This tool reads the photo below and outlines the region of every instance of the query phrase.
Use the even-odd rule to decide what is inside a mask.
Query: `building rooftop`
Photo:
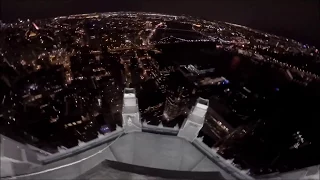
[[[29,156],[31,152],[26,152],[25,158],[32,163],[28,164],[21,162],[17,162],[20,160],[11,161],[11,168],[7,169],[9,160],[16,157],[13,156],[12,151],[8,152],[2,148],[1,165],[1,179],[91,179],[165,179],[213,179],[217,180],[246,179],[255,179],[249,176],[246,176],[237,170],[229,166],[230,162],[218,156],[198,138],[193,143],[175,135],[168,135],[143,132],[133,132],[125,134],[121,128],[107,135],[101,136],[93,142],[85,143],[73,148],[61,151],[56,154],[52,154],[39,159],[40,163],[35,159],[30,161]],[[260,177],[257,179],[286,179],[295,177],[311,179],[319,179],[319,166],[315,166],[309,168],[281,174],[272,174]],[[153,132],[159,132],[153,129],[163,129],[163,127],[143,127],[143,129],[148,129]],[[9,142],[13,145],[8,149],[13,149],[14,143],[10,138],[5,137],[5,142]],[[23,144],[18,144],[19,148],[26,150]],[[4,147],[9,144],[5,143]],[[7,170],[15,170],[12,172]]]
[[[110,151],[113,155],[110,160],[106,160],[77,178],[75,179],[98,179],[102,178],[107,179],[157,179],[161,178],[172,179],[190,179],[193,175],[197,175],[198,179],[210,179],[214,178],[216,180],[233,179],[231,175],[225,174],[221,175],[222,169],[213,162],[193,145],[184,139],[174,136],[140,132],[123,135],[110,146]],[[169,177],[168,174],[172,174]]]
[[[124,179],[129,180],[161,180],[166,178],[161,178],[152,176],[142,175],[140,174],[123,171],[113,168],[103,163],[100,164],[88,171],[82,175],[76,178],[76,179],[91,180],[103,179],[114,180],[120,180]]]
[[[78,146],[68,149],[59,148],[58,153],[40,157],[38,153],[32,152],[29,147],[19,144],[15,141],[3,136],[4,148],[1,149],[1,167],[2,178],[41,179],[91,179],[94,177],[105,179],[104,175],[106,171],[115,172],[120,171],[123,173],[113,173],[121,176],[113,176],[112,173],[108,174],[116,179],[123,178],[130,178],[135,177],[139,174],[155,177],[186,179],[212,179],[221,180],[226,179],[230,180],[237,179],[253,179],[245,173],[232,166],[229,160],[226,164],[224,159],[213,150],[197,139],[197,135],[202,127],[209,101],[201,98],[198,99],[197,103],[191,111],[189,116],[177,134],[177,128],[165,128],[161,125],[156,127],[143,123],[141,125],[136,97],[125,97],[130,92],[134,92],[133,89],[125,88],[123,109],[131,107],[138,111],[127,111],[122,113],[123,119],[123,128],[119,127],[113,132],[98,136],[98,138],[87,143],[79,142]],[[4,159],[12,159],[9,161],[4,161]]]
[[[183,124],[181,128],[177,127],[171,128],[162,125],[156,126],[149,125],[145,123],[141,123],[137,104],[137,100],[133,97],[133,101],[127,101],[136,105],[127,105],[124,101],[124,108],[132,107],[138,110],[136,111],[123,112],[123,127],[117,127],[115,131],[103,135],[99,134],[97,138],[88,142],[79,141],[79,145],[68,149],[59,147],[58,152],[54,154],[46,153],[42,150],[32,146],[19,143],[11,139],[1,135],[0,137],[1,165],[1,179],[81,179],[195,179],[234,180],[243,179],[249,179],[254,180],[255,178],[249,175],[249,170],[240,170],[233,162],[233,160],[227,160],[218,154],[216,149],[209,147],[203,143],[203,139],[197,137],[202,126],[209,102],[207,100],[199,98],[196,104]],[[279,174],[262,177],[263,179],[294,177],[310,178],[319,179],[319,167],[312,169],[297,171],[286,174]],[[123,96],[125,102],[127,97]]]
[[[218,180],[229,179],[235,179],[210,159],[199,149],[190,142],[182,138],[176,136],[143,132],[134,132],[123,134],[123,130],[119,130],[106,137],[106,140],[102,137],[92,144],[85,143],[74,148],[63,151],[56,155],[52,155],[41,160],[42,162],[40,166],[17,163],[13,163],[13,167],[16,171],[16,179],[96,179],[159,179],[159,177],[169,179],[189,179],[195,177],[191,179],[204,179],[213,178]],[[165,174],[172,174],[173,176],[161,177]],[[11,140],[6,137],[6,141]]]
[[[214,172],[218,172],[223,171],[215,163],[208,159],[205,155],[189,142],[182,138],[176,136],[164,135],[149,133],[143,133],[145,132],[137,133],[138,132],[125,135],[120,138],[110,146],[110,148],[114,155],[116,161],[146,167],[171,170],[182,171]]]

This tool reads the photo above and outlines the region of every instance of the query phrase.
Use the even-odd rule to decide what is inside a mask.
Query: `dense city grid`
[[[136,89],[142,121],[155,125],[161,123],[165,126],[180,126],[198,97],[209,99],[210,103],[205,124],[200,135],[208,145],[219,148],[219,153],[229,159],[233,158],[235,164],[243,168],[249,168],[255,174],[263,174],[279,171],[284,171],[319,164],[319,139],[317,133],[319,122],[320,83],[319,79],[320,65],[319,51],[314,47],[284,38],[228,23],[202,20],[190,17],[145,13],[118,12],[113,13],[85,14],[59,17],[51,19],[35,20],[23,20],[9,24],[1,24],[0,44],[0,133],[23,142],[29,143],[50,152],[55,152],[60,145],[69,148],[77,145],[79,141],[89,141],[96,138],[99,133],[107,133],[114,130],[121,122],[123,91],[124,87],[131,87]]]

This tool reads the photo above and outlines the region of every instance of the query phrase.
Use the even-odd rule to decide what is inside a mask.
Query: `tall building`
[[[163,114],[164,116],[168,121],[173,119],[177,117],[183,113],[186,109],[187,108],[186,106],[188,101],[187,100],[188,94],[187,96],[185,87],[179,87],[177,91],[169,90],[168,89],[167,95],[167,99],[166,97],[164,112]]]
[[[168,81],[167,82],[168,86],[166,95],[166,99],[164,109],[164,117],[168,120],[172,120],[174,119],[183,113],[187,111],[188,105],[191,99],[194,94],[193,92],[194,86],[185,76],[180,72],[176,71],[171,73],[168,77]]]

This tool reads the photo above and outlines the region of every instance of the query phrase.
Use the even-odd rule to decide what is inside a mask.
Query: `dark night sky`
[[[217,20],[230,22],[248,26],[254,28],[279,35],[288,37],[320,47],[320,0],[0,0],[2,1],[1,8],[1,15],[4,20],[10,20],[18,18],[40,18],[79,13],[116,11],[138,11],[157,12],[173,14],[186,14],[204,18],[210,20]]]

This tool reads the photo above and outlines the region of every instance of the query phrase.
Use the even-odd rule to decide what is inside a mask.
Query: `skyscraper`
[[[167,96],[165,103],[164,116],[168,121],[173,119],[177,117],[183,113],[186,108],[187,102],[187,96],[185,87],[182,87],[180,86],[177,91],[169,90],[168,89]]]
[[[193,84],[189,82],[187,78],[185,78],[181,72],[177,71],[171,73],[170,74],[167,79],[168,89],[167,87],[166,97],[163,116],[169,121],[174,119],[183,113],[187,111],[188,105],[188,101],[189,103],[192,97],[193,85]]]

